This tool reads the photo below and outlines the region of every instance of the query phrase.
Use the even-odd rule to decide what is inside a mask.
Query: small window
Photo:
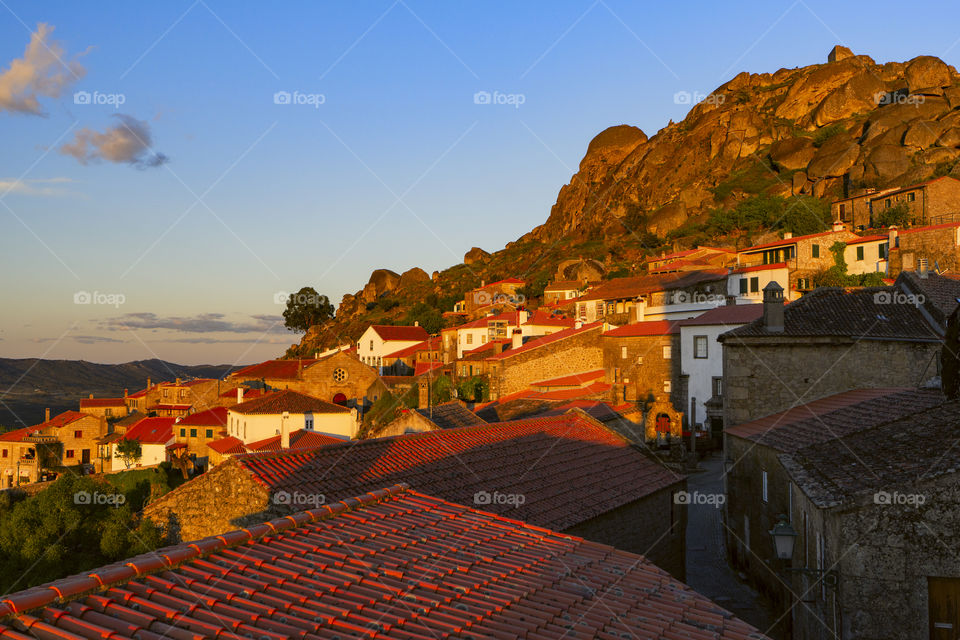
[[[105,411],[105,417],[111,417],[112,415],[112,409],[110,408],[106,408]]]
[[[819,258],[820,256],[820,249],[819,244],[813,244],[811,249],[813,258]],[[841,212],[842,214],[842,209]]]
[[[374,349],[374,341],[371,339],[369,342],[369,351],[373,351]]]
[[[755,293],[759,292],[759,277],[751,277],[750,280],[750,292]]]
[[[886,259],[886,256],[888,243],[881,243],[878,247],[878,259],[882,260]]]
[[[714,397],[721,398],[723,391],[723,381],[722,377],[712,377],[712,394]]]
[[[75,454],[74,450],[69,449],[65,451],[65,457],[69,459],[75,458]]]
[[[74,438],[77,439],[81,439],[83,438],[83,434],[82,430],[75,430],[74,433]]]
[[[914,193],[908,193],[905,199],[909,202],[914,202],[916,194]]]
[[[887,208],[891,208],[892,204],[891,201],[892,200],[888,198],[885,200],[884,207]]]
[[[748,293],[748,278],[741,278],[739,282],[739,286],[740,294],[744,295]]]
[[[664,345],[662,348],[662,353],[663,359],[672,359],[672,345]]]
[[[672,389],[672,384],[670,380],[665,380],[663,383],[663,389],[664,393],[670,393]]]
[[[185,428],[181,428],[180,431],[180,437],[186,437],[186,430]]]
[[[627,352],[627,347],[622,345],[621,350],[621,359],[625,359],[628,357]]]
[[[2,456],[3,458],[7,458],[8,456],[8,451],[7,449],[3,449],[2,452]]]
[[[197,429],[195,428],[191,428],[190,431],[190,437],[193,438],[197,437]]]
[[[762,492],[762,498],[763,502],[768,502],[768,475],[765,469],[762,473],[762,484],[761,488]]]
[[[213,437],[213,429],[206,429],[205,432],[205,437],[209,439]]]
[[[840,204],[839,207],[839,213],[842,218],[845,214],[845,204]],[[814,245],[818,252],[819,248],[818,245]]]
[[[694,358],[699,359],[706,359],[708,356],[708,345],[707,336],[703,335],[694,336],[693,346]]]
[[[468,344],[472,344],[473,342],[473,334],[468,333],[466,336],[466,343]]]
[[[864,258],[864,247],[862,246],[857,246],[856,251],[856,260],[861,262]]]

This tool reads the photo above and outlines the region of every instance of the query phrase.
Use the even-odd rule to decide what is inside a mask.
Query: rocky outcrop
[[[468,265],[483,262],[490,258],[490,254],[479,247],[472,247],[464,256],[464,264]]]
[[[398,287],[405,288],[420,282],[430,282],[431,278],[422,268],[414,267],[404,272],[399,278]]]
[[[638,128],[622,124],[603,131],[591,141],[575,175],[560,190],[547,222],[524,236],[525,240],[578,242],[599,237],[610,238],[637,231],[637,223],[660,236],[709,211],[761,191],[773,194],[808,194],[823,197],[842,196],[846,185],[863,184],[880,187],[932,176],[938,163],[951,162],[960,143],[960,77],[954,68],[931,56],[921,56],[907,62],[878,64],[866,55],[855,55],[846,47],[836,46],[824,64],[760,74],[740,73],[690,110],[683,122],[672,123],[649,138]],[[763,171],[785,174],[766,181],[760,190],[750,191],[751,185],[716,189],[733,176],[766,163],[770,168]]]

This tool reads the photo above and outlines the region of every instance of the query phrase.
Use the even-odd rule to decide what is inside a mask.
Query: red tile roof
[[[749,247],[740,251],[740,253],[752,252],[763,249],[793,244],[800,240],[804,240],[836,234],[841,234],[845,232],[839,231],[828,230],[823,232],[798,236],[794,236],[791,238],[783,238],[779,240],[759,245]]]
[[[669,335],[679,333],[678,321],[660,320],[658,321],[645,321],[625,325],[609,330],[602,334],[604,337],[627,337],[658,336]]]
[[[350,440],[347,438],[337,437],[319,432],[301,429],[290,433],[290,449],[310,449],[343,443]],[[246,447],[249,452],[281,452],[281,435],[275,435],[265,439],[247,444]]]
[[[138,440],[142,444],[165,444],[173,438],[173,426],[176,422],[176,418],[172,417],[147,417],[142,419],[128,429],[123,437],[127,440]]]
[[[245,387],[243,394],[244,400],[248,400],[263,396],[268,392],[264,389],[246,389]],[[221,393],[219,397],[224,398],[236,398],[236,389],[231,389],[222,393]]]
[[[26,427],[9,431],[0,434],[0,441],[7,442],[22,442],[25,438],[39,434],[41,434],[41,429],[38,427]]]
[[[705,312],[697,317],[685,319],[678,322],[678,326],[740,325],[751,322],[762,315],[763,304],[752,304],[724,305]]]
[[[460,325],[456,329],[482,328],[486,328],[491,321],[507,321],[508,325],[515,326],[519,326],[519,320],[518,316],[519,312],[514,311],[493,315],[485,316],[471,322]]]
[[[532,315],[528,319],[523,325],[552,326],[570,328],[575,327],[575,320],[571,318],[567,318],[540,311],[539,310]]]
[[[501,284],[515,284],[522,285],[526,283],[526,281],[517,278],[512,277],[503,279],[493,282],[485,284],[484,286],[473,289],[473,291],[477,291]]]
[[[199,638],[284,640],[292,638],[371,638],[425,640],[444,638],[526,639],[565,638],[683,638],[689,640],[764,640],[760,632],[661,570],[644,557],[395,486],[218,536],[162,549],[43,586],[2,597],[0,615],[17,615],[0,622],[0,636],[14,640],[34,637],[67,639],[98,638],[153,640]]]
[[[207,442],[207,447],[222,455],[230,455],[246,453],[246,448],[240,439],[232,436],[229,436],[218,440]]]
[[[592,287],[589,291],[578,299],[581,302],[600,300],[612,300],[629,299],[655,292],[679,289],[697,284],[726,278],[728,274],[727,269],[709,269],[705,270],[654,275],[647,275],[619,278],[615,278]]]
[[[564,529],[678,483],[683,478],[632,447],[625,439],[577,411],[560,416],[451,429],[370,440],[361,440],[311,451],[240,456],[235,459],[262,485],[275,492],[283,491],[325,495],[330,502],[389,483],[407,482],[446,499],[471,502],[476,491],[524,494],[527,498],[523,505],[490,505],[494,510],[538,525]]]
[[[282,390],[233,406],[229,410],[242,414],[280,414],[287,412],[294,414],[317,413],[349,413],[350,409],[291,390]]]
[[[34,426],[33,428],[46,430],[60,428],[87,417],[94,417],[90,414],[84,413],[78,411],[68,410],[54,417],[47,421]]]
[[[532,383],[531,386],[540,387],[582,386],[597,379],[604,377],[605,373],[603,369],[589,371],[580,373],[576,373]]]
[[[525,353],[545,345],[554,343],[567,338],[586,332],[602,328],[602,322],[597,322],[586,324],[579,328],[566,329],[527,341],[522,346],[504,351],[502,353],[489,356],[486,360],[500,360],[514,356],[521,353]]]
[[[898,230],[898,235],[910,234],[911,233],[926,231],[943,229],[960,227],[960,222],[951,222],[942,224],[919,227],[914,227]],[[898,247],[892,248],[898,250]]]
[[[122,398],[85,398],[80,400],[80,409],[91,408],[95,408],[120,407],[125,406],[125,399],[121,397]]]
[[[158,403],[147,408],[148,411],[157,410],[176,410],[185,411],[189,410],[192,405],[188,403]]]
[[[853,245],[867,242],[882,241],[889,241],[889,235],[869,235],[865,236],[861,236],[857,239],[845,241],[847,245]]]
[[[444,366],[443,361],[420,361],[415,363],[414,376],[418,376],[423,375]]]
[[[410,357],[420,352],[425,351],[430,351],[439,350],[441,345],[440,337],[435,337],[407,347],[402,348],[397,351],[391,353],[383,357],[398,358]]]
[[[497,339],[482,344],[469,350],[464,350],[462,355],[463,359],[470,356],[474,356],[482,354],[488,351],[493,351],[494,345],[499,344],[503,345],[507,350],[513,342],[509,339]]]
[[[736,274],[764,271],[779,269],[785,269],[789,267],[784,261],[779,263],[763,264],[733,269],[731,273]]]
[[[293,379],[297,378],[299,371],[319,361],[318,359],[279,359],[252,365],[241,369],[231,374],[231,378],[248,380],[263,379]]]
[[[189,415],[182,418],[179,425],[184,426],[226,426],[227,422],[228,409],[225,407],[217,407]]]
[[[384,341],[424,341],[428,339],[429,335],[423,327],[419,326],[372,325],[370,326]]]

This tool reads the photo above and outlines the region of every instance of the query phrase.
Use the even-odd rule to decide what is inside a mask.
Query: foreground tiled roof
[[[423,327],[418,326],[372,325],[370,326],[384,341],[415,341],[419,342],[426,341],[430,336]]]
[[[80,409],[93,408],[108,408],[125,406],[125,399],[121,397],[122,398],[85,398],[80,400]]]
[[[564,329],[554,333],[529,340],[519,347],[510,349],[488,357],[487,360],[502,360],[550,344],[590,331],[601,329],[604,324],[601,322],[595,322],[590,324],[586,324],[579,328]]]
[[[301,429],[290,433],[290,449],[312,449],[326,446],[343,444],[348,439],[305,429]],[[281,435],[275,435],[265,439],[247,444],[246,448],[248,452],[281,452]]]
[[[228,411],[226,407],[218,407],[189,415],[182,418],[179,424],[181,426],[226,426]]]
[[[360,441],[303,453],[259,454],[235,458],[262,485],[271,490],[325,495],[328,502],[391,483],[404,482],[449,500],[472,503],[477,492],[526,495],[526,502],[519,506],[507,504],[489,505],[495,511],[536,524],[562,530],[668,487],[682,478],[632,447],[623,438],[577,411],[562,416],[534,419]]]
[[[341,638],[421,639],[458,638],[510,639],[657,638],[712,640],[763,638],[759,632],[638,555],[469,508],[397,486],[212,538],[163,549],[44,586],[2,597],[0,635],[11,640],[42,639],[185,640],[206,638],[271,640]]]
[[[731,325],[742,325],[761,317],[763,308],[762,304],[737,304],[735,305],[722,305],[709,310],[698,316],[678,321],[678,327],[690,326]]]
[[[137,440],[144,444],[164,444],[173,438],[173,426],[176,422],[176,418],[170,417],[147,417],[142,419],[127,430],[123,437],[128,440]]]
[[[229,410],[242,414],[281,414],[286,411],[292,414],[315,413],[348,413],[350,409],[291,390],[282,390],[233,406]]]
[[[230,377],[237,379],[247,380],[270,379],[296,379],[301,369],[320,361],[316,359],[281,359],[272,360],[248,366],[233,373]]]
[[[896,293],[890,286],[848,290],[836,288],[819,288],[784,307],[784,332],[772,333],[765,329],[762,318],[720,335],[721,342],[736,338],[769,336],[774,337],[789,336],[835,336],[865,339],[905,339],[927,341],[939,341],[938,334],[926,319],[917,305],[897,300]]]
[[[922,296],[923,305],[934,321],[944,327],[948,318],[958,306],[958,298],[960,298],[960,281],[954,278],[929,272],[925,278],[916,272],[910,271],[904,271],[898,276],[896,287],[905,293]]]
[[[755,420],[726,429],[727,434],[747,439],[783,452],[790,452],[812,444],[826,441],[922,411],[943,402],[943,397],[939,390],[898,389],[881,388],[877,389],[860,389],[836,394]]]
[[[829,507],[861,499],[874,502],[876,492],[907,494],[925,494],[925,487],[943,475],[956,473],[960,465],[960,449],[955,445],[955,425],[960,424],[960,402],[952,401],[839,438],[805,447],[792,454],[781,454],[780,460],[797,485],[820,507]]]
[[[486,424],[486,422],[464,406],[457,402],[453,401],[428,408],[416,409],[418,413],[434,423],[439,429],[446,429],[481,425]]]

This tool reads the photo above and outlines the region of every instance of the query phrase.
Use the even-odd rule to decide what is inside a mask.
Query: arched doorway
[[[658,436],[662,436],[670,434],[671,430],[671,417],[665,413],[659,413],[656,417],[655,428]]]
[[[347,403],[347,398],[345,394],[341,392],[336,394],[333,398],[333,403],[339,405],[343,406]]]

